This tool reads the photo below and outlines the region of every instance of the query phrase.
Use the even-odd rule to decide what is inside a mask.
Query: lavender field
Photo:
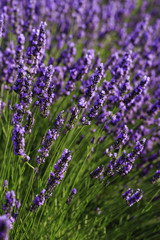
[[[160,99],[160,0],[26,0],[0,0],[0,7],[0,240],[160,240]]]

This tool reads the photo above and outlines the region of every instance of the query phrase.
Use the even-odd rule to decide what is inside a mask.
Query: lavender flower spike
[[[8,219],[9,229],[12,229],[13,225],[12,225],[16,220],[18,215],[18,211],[14,212],[14,214],[12,217],[13,211],[13,210],[15,207],[17,211],[20,208],[21,204],[19,200],[16,200],[15,192],[12,190],[13,191],[8,191],[5,196],[6,200],[4,205],[3,203],[2,211],[3,210],[6,215],[6,216]]]
[[[29,161],[30,159],[30,157],[26,155],[25,150],[25,142],[24,135],[25,131],[24,126],[23,128],[21,124],[17,124],[13,130],[13,134],[12,138],[14,147],[14,151],[15,155],[19,155],[22,156],[24,161]]]
[[[5,191],[8,189],[8,180],[4,180],[4,184],[3,187]]]
[[[16,202],[15,193],[14,191],[8,191],[5,196],[6,200],[5,204],[3,206],[3,210],[5,213],[6,214],[11,214],[14,206],[15,206]]]
[[[3,240],[8,240],[9,238],[9,227],[10,223],[6,215],[2,215],[4,216],[0,216],[0,239]]]
[[[32,205],[31,206],[30,211],[32,211],[36,212],[39,208],[40,206],[44,204],[45,200],[51,197],[55,187],[61,182],[64,177],[64,174],[68,166],[68,163],[71,159],[71,152],[67,149],[65,149],[62,154],[61,158],[60,158],[55,166],[54,165],[55,170],[53,173],[51,170],[50,176],[47,183],[46,189],[43,189],[39,195],[36,195],[35,199],[34,200]],[[77,192],[75,191],[77,190],[73,189],[71,194],[73,195]]]
[[[73,188],[70,195],[69,196],[69,197],[66,202],[68,205],[70,204],[74,197],[74,196],[77,192],[76,188]]]
[[[40,193],[38,196],[37,194],[34,200],[32,205],[31,206],[30,211],[32,211],[36,212],[40,206],[44,204],[45,200],[45,194],[46,190],[44,188]]]
[[[3,27],[4,23],[4,18],[2,14],[0,17],[0,40],[2,37],[3,29],[4,25]]]
[[[129,198],[127,197],[131,196],[132,192],[133,194],[133,189],[129,188],[122,196],[124,197],[122,198]]]
[[[143,193],[141,189],[137,189],[137,191],[131,196],[129,196],[131,194],[132,190],[131,188],[131,191],[128,191],[128,195],[126,193],[126,202],[129,207],[130,207],[136,203],[137,202],[141,200],[143,196]]]
[[[52,194],[55,187],[59,184],[60,184],[61,181],[64,177],[64,173],[65,173],[68,166],[68,163],[71,159],[71,151],[70,151],[67,149],[65,149],[62,154],[61,158],[58,161],[56,165],[55,163],[54,169],[55,167],[55,171],[53,172],[51,172],[50,177],[48,180],[47,186],[46,189],[46,198],[49,198]]]
[[[160,177],[160,170],[157,170],[155,174],[154,175],[151,180],[152,184],[153,184],[158,181],[158,180]]]
[[[98,166],[95,170],[90,173],[90,177],[93,178],[97,178],[102,175],[102,174],[104,170],[104,166],[102,165],[103,166]]]
[[[16,63],[19,64],[22,60],[23,53],[25,41],[25,38],[23,34],[20,34],[18,37],[17,41],[18,43],[16,47]]]
[[[54,124],[54,127],[51,131],[50,128],[43,138],[42,143],[42,148],[38,150],[39,154],[39,155],[36,160],[38,164],[44,163],[46,158],[47,157],[49,156],[49,152],[52,145],[55,140],[59,137],[59,133],[64,123],[64,120],[62,114],[63,114],[63,110],[59,115],[58,113],[56,120]]]

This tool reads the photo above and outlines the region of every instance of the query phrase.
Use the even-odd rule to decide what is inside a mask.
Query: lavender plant
[[[0,240],[15,239],[13,240],[92,239],[100,240],[107,239],[159,239],[160,229],[159,203],[160,195],[159,184],[160,172],[159,151],[160,145],[160,69],[159,65],[160,51],[160,4],[158,0],[125,0],[121,1],[83,0],[50,1],[46,0],[10,0],[6,1],[2,0],[0,4]]]

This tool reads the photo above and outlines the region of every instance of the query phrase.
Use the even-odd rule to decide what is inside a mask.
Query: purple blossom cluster
[[[54,165],[55,172],[51,172],[50,178],[48,179],[47,186],[46,191],[47,189],[47,195],[45,196],[50,197],[52,195],[54,188],[58,185],[56,184],[60,184],[61,181],[64,177],[64,173],[66,172],[68,165],[69,161],[70,161],[72,156],[71,155],[71,151],[70,151],[67,149],[65,149],[62,154],[61,158],[58,160],[57,164]]]
[[[39,154],[40,155],[38,155],[36,160],[38,164],[41,164],[45,162],[46,157],[50,156],[49,155],[49,152],[51,147],[53,143],[59,136],[60,131],[64,123],[63,114],[62,116],[63,112],[63,110],[59,115],[58,113],[56,120],[54,124],[54,128],[51,130],[49,129],[47,133],[45,135],[42,140],[42,148],[38,150]]]
[[[69,197],[66,202],[68,205],[70,204],[74,197],[77,192],[77,189],[75,188],[73,188],[70,195],[69,196]]]
[[[158,180],[160,177],[160,170],[157,170],[155,174],[153,176],[151,180],[152,184],[153,184],[158,181]]]
[[[13,132],[13,136],[12,138],[14,147],[14,151],[15,155],[19,155],[22,156],[24,161],[29,161],[30,159],[31,158],[27,155],[26,155],[25,151],[24,147],[25,149],[25,141],[24,139],[25,129],[22,125],[18,124],[16,125],[15,126]]]
[[[6,192],[5,197],[5,202],[2,207],[3,212],[4,210],[4,214],[0,219],[0,234],[4,234],[5,237],[6,235],[6,240],[8,235],[8,230],[13,228],[13,223],[17,220],[18,212],[19,209],[21,205],[20,201],[16,199],[15,193],[12,189],[12,191],[4,191]],[[7,184],[6,180],[5,179],[4,186],[6,189]]]
[[[127,154],[126,155],[126,151],[123,151],[122,155],[117,159],[117,154],[114,154],[113,160],[110,161],[108,166],[104,172],[104,176],[109,175],[113,175],[117,172],[119,175],[123,176],[128,174],[132,169],[135,162],[135,161],[142,152],[144,148],[144,146],[146,139],[144,139],[140,141],[137,141],[133,151]]]
[[[9,240],[9,230],[10,222],[7,216],[6,215],[2,215],[1,217],[0,215],[0,239],[5,240]]]
[[[143,196],[143,193],[141,189],[137,189],[137,190],[133,195],[133,190],[129,188],[123,195],[123,199],[124,197],[126,200],[127,205],[130,207],[141,200]]]
[[[95,170],[90,173],[91,178],[97,178],[101,176],[104,170],[104,166],[102,165],[103,166],[98,166]]]
[[[46,190],[44,188],[40,193],[38,196],[37,194],[33,201],[33,204],[31,206],[30,211],[32,211],[36,212],[40,206],[44,204],[45,200],[45,194]]]
[[[47,183],[46,188],[41,191],[39,195],[36,195],[36,196],[31,206],[30,211],[32,211],[36,212],[39,208],[40,206],[44,204],[45,200],[51,197],[53,193],[54,189],[57,185],[61,183],[62,179],[64,178],[64,174],[66,171],[68,167],[68,164],[71,159],[71,151],[70,151],[67,149],[65,149],[62,154],[61,158],[58,160],[57,164],[54,165],[54,172],[51,171],[50,176]],[[73,189],[71,195],[77,194],[76,193],[76,189]]]
[[[78,107],[82,108],[86,107],[87,101],[91,98],[93,94],[96,89],[97,84],[101,79],[103,75],[103,64],[101,63],[97,68],[95,72],[90,78],[88,85],[88,87],[87,85],[85,89],[84,87],[84,96],[79,99]]]
[[[40,68],[41,73],[39,77],[38,76],[37,81],[34,87],[34,91],[37,96],[38,100],[36,101],[36,105],[40,107],[41,114],[43,117],[47,117],[49,113],[49,109],[48,111],[50,105],[53,101],[54,97],[54,92],[53,94],[54,87],[53,83],[51,81],[53,74],[54,70],[52,65],[50,65],[47,67],[46,68],[43,64]]]

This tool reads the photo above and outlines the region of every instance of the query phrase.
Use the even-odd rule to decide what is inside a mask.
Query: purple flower
[[[122,146],[120,145],[125,145],[126,143],[129,139],[129,138],[128,134],[129,130],[127,126],[128,125],[124,125],[123,129],[122,130],[118,136],[116,141],[113,145],[113,149],[117,150],[118,149]]]
[[[102,174],[104,170],[104,166],[102,165],[103,166],[98,166],[95,170],[90,173],[90,177],[93,178],[97,178],[102,175]]]
[[[48,131],[43,138],[42,143],[42,148],[38,150],[39,154],[40,155],[38,155],[36,160],[38,164],[44,163],[46,158],[47,157],[49,156],[49,152],[52,145],[55,140],[59,137],[59,133],[64,123],[63,114],[62,116],[63,112],[62,110],[62,112],[58,114],[56,120],[54,124],[55,127],[51,130],[49,129]]]
[[[70,204],[74,197],[74,196],[77,192],[76,188],[73,188],[70,195],[69,196],[69,197],[66,202],[68,205]]]
[[[19,64],[18,69],[18,70],[15,82],[13,88],[14,91],[18,94],[20,94],[22,91],[24,84],[26,76],[27,71],[26,73],[26,71],[27,69],[23,62],[23,61]]]
[[[67,130],[69,130],[71,127],[71,129],[74,128],[74,123],[75,121],[78,117],[79,109],[74,105],[71,109],[71,113],[70,118],[67,124],[66,125]]]
[[[3,240],[9,240],[9,230],[10,222],[7,216],[6,215],[2,215],[1,217],[0,215],[0,239]]]
[[[160,100],[157,100],[150,108],[148,112],[147,112],[149,116],[156,115],[160,107]]]
[[[100,215],[102,211],[101,211],[99,207],[95,210],[99,213],[97,214]]]
[[[21,124],[17,124],[17,126],[16,124],[13,130],[12,137],[14,147],[14,151],[15,155],[19,155],[22,156],[23,160],[25,161],[29,161],[30,159],[30,158],[25,152],[25,142],[24,135],[25,131],[24,126],[23,128]]]
[[[31,37],[29,46],[27,50],[27,59],[26,63],[29,65],[32,65],[31,72],[35,74],[36,74],[38,69],[38,65],[40,62],[43,56],[46,42],[46,35],[45,28],[47,24],[45,23],[47,22],[41,22],[40,25],[39,29],[35,30],[34,28],[32,31],[32,37]]]
[[[19,124],[21,123],[24,111],[24,109],[22,105],[20,104],[16,104],[13,109],[10,110],[14,110],[12,121],[13,126],[14,125]]]
[[[151,180],[152,184],[156,183],[160,177],[160,170],[157,170],[155,174],[154,175]]]
[[[18,43],[16,47],[16,62],[17,64],[21,63],[23,55],[24,46],[25,42],[25,38],[23,34],[21,34],[18,36],[17,43]]]
[[[76,188],[73,188],[71,192],[71,195],[75,195],[77,192]]]
[[[4,23],[4,20],[3,13],[0,17],[0,40],[2,37],[3,29],[4,25],[3,27]]]
[[[8,180],[4,180],[4,185],[3,186],[5,190],[5,192],[8,188]]]
[[[139,86],[135,87],[133,91],[126,95],[124,99],[124,104],[127,106],[125,107],[129,107],[130,104],[134,101],[135,97],[139,95],[143,92],[150,80],[150,78],[146,76],[144,76],[142,80],[138,85]]]
[[[127,197],[131,196],[132,192],[133,194],[133,189],[129,188],[122,196],[124,197],[122,198],[129,198]]]
[[[80,97],[78,105],[78,107],[83,108],[87,105],[87,100],[88,102],[90,98],[91,99],[92,96],[95,91],[95,90],[97,86],[97,85],[103,76],[104,73],[103,64],[102,62],[96,69],[95,73],[91,76],[89,81],[88,86],[85,87],[84,92],[84,96]],[[98,98],[97,101],[98,105],[102,105],[100,103],[100,99],[104,98],[101,96],[105,94],[102,92],[100,97],[98,101]]]
[[[71,152],[67,149],[65,149],[62,154],[61,158],[58,160],[57,165],[56,163],[54,167],[55,171],[53,172],[51,172],[50,177],[48,180],[46,190],[46,198],[49,198],[52,194],[55,187],[59,184],[60,184],[61,181],[64,177],[64,173],[66,172],[68,165],[68,164],[71,159]]]
[[[35,51],[38,41],[39,32],[37,29],[37,31],[34,29],[33,28],[29,41],[29,47],[27,49],[27,57],[26,62],[28,66],[29,64],[29,66],[33,64],[34,62],[35,57],[36,59],[37,53]]]
[[[53,89],[54,91],[54,85],[51,81],[51,80],[53,76],[54,70],[52,65],[50,65],[47,67],[46,67],[43,65],[41,65],[40,70],[40,75],[37,79],[37,81],[35,85],[34,86],[34,91],[37,96],[38,100],[36,102],[36,106],[37,104],[40,108],[41,112],[41,116],[43,117],[47,117],[49,113],[49,108],[51,103],[53,102],[54,96]]]
[[[137,189],[137,191],[131,196],[127,196],[126,198],[126,202],[129,207],[130,207],[141,200],[143,196],[143,193],[141,189]]]
[[[39,208],[39,207],[43,205],[45,201],[45,194],[46,190],[44,188],[40,193],[39,195],[35,195],[37,196],[35,197],[32,205],[31,206],[30,211],[32,211],[36,212]]]
[[[131,67],[132,59],[131,57],[132,51],[131,51],[124,53],[124,54],[122,58],[118,64],[114,66],[112,70],[111,71],[112,77],[111,84],[114,85],[117,81],[119,79],[123,77],[128,74]]]
[[[34,115],[33,117],[32,114],[29,110],[25,113],[27,113],[26,123],[25,128],[25,133],[29,132],[27,133],[30,134],[35,121]]]
[[[19,200],[16,200],[15,192],[12,190],[13,191],[8,191],[5,195],[5,203],[2,208],[8,219],[9,227],[9,229],[12,229],[13,225],[13,224],[16,220],[18,215],[18,211],[15,212],[14,215],[15,216],[12,216],[13,212],[13,209],[16,208],[17,211],[20,207],[21,205],[21,204]]]
[[[27,5],[25,10],[25,14],[27,18],[27,20],[26,18],[23,26],[23,31],[26,32],[31,31],[31,28],[34,16],[34,6],[35,8],[34,3],[34,1],[32,0],[27,0]]]
[[[47,182],[46,188],[42,190],[40,194],[36,196],[34,200],[32,205],[31,206],[30,211],[32,211],[36,212],[39,208],[40,206],[44,204],[45,200],[51,197],[55,187],[61,182],[64,177],[64,173],[66,172],[68,165],[68,163],[71,159],[71,152],[67,149],[65,149],[62,154],[61,158],[60,158],[55,166],[54,165],[55,170],[53,173],[51,170],[50,176]],[[74,188],[72,195],[74,195],[76,191]]]
[[[93,108],[92,106],[89,110],[88,117],[90,120],[96,117],[97,116],[100,109],[103,105],[105,100],[105,92],[103,89],[98,95],[96,100],[93,106]]]
[[[13,191],[8,191],[5,196],[6,200],[5,204],[3,206],[3,210],[5,213],[6,214],[11,214],[13,210],[13,206],[14,207],[16,203],[15,192]]]

